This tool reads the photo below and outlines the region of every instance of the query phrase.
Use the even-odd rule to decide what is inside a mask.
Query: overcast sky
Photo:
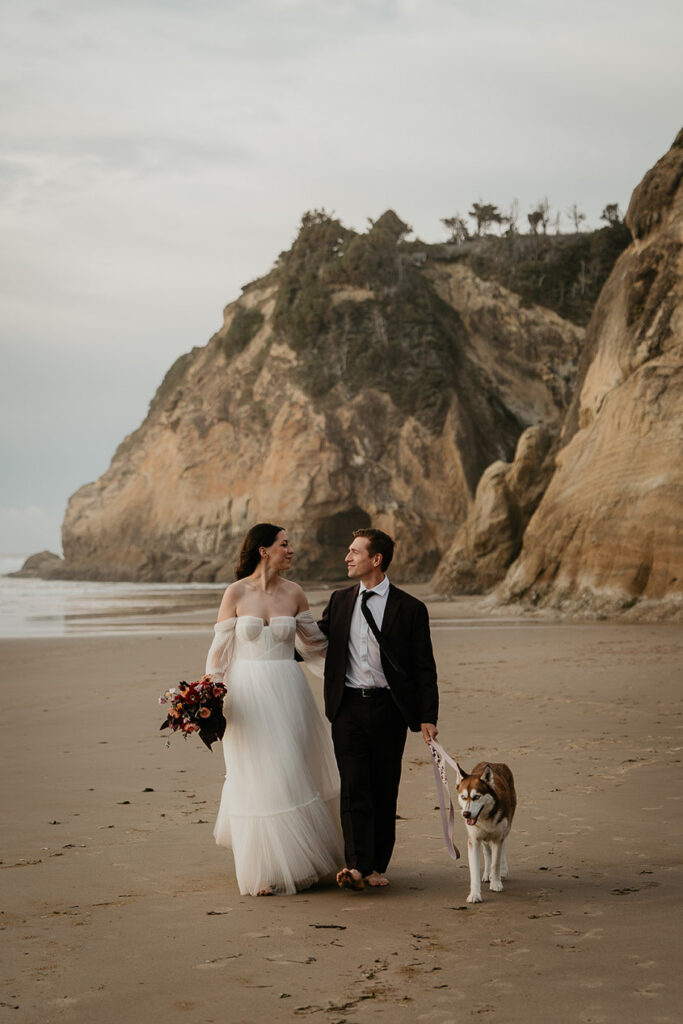
[[[205,342],[221,323],[221,311],[246,282],[266,272],[294,237],[303,210],[324,207],[358,230],[391,206],[428,242],[446,238],[440,220],[482,198],[503,207],[518,197],[523,215],[544,195],[560,211],[577,201],[595,226],[606,202],[619,202],[623,211],[642,174],[667,150],[681,125],[683,17],[677,0],[282,0],[0,0],[3,40],[0,67],[1,384],[0,552],[59,550],[59,527],[69,494],[106,470],[117,443],[140,424],[162,375],[179,354]]]

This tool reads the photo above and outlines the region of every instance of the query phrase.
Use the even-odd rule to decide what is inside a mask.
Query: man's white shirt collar
[[[360,583],[360,594],[369,590],[370,592],[378,594],[380,596],[384,597],[388,591],[390,584],[388,577],[385,575],[382,581],[378,585],[373,588],[367,588],[364,584]]]

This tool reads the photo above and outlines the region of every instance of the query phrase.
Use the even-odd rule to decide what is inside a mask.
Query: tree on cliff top
[[[610,203],[605,206],[600,217],[600,219],[605,221],[609,226],[613,226],[619,224],[623,221],[618,203]]]
[[[491,223],[501,224],[503,219],[501,214],[496,205],[487,203],[480,202],[473,203],[472,208],[467,215],[475,220],[477,227],[476,231],[477,235],[481,235]]]
[[[447,218],[441,218],[441,221],[450,233],[450,242],[461,244],[469,239],[469,233],[466,221],[458,211],[453,217]]]

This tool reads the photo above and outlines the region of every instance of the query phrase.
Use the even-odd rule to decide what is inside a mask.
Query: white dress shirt
[[[345,680],[345,685],[352,688],[389,687],[382,667],[380,649],[376,639],[369,626],[361,610],[361,596],[368,589],[361,583],[351,620]],[[377,586],[368,591],[373,595],[367,602],[367,606],[380,632],[384,615],[390,585],[387,575]]]

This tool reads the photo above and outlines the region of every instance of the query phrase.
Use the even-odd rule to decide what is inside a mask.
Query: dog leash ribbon
[[[460,853],[454,842],[454,830],[455,814],[453,801],[450,793],[447,776],[446,762],[457,770],[457,765],[438,742],[431,738],[429,744],[433,766],[438,799],[441,813],[443,832],[447,850],[451,859],[456,860],[460,858]],[[447,813],[445,803],[444,790],[448,797],[449,809]]]

